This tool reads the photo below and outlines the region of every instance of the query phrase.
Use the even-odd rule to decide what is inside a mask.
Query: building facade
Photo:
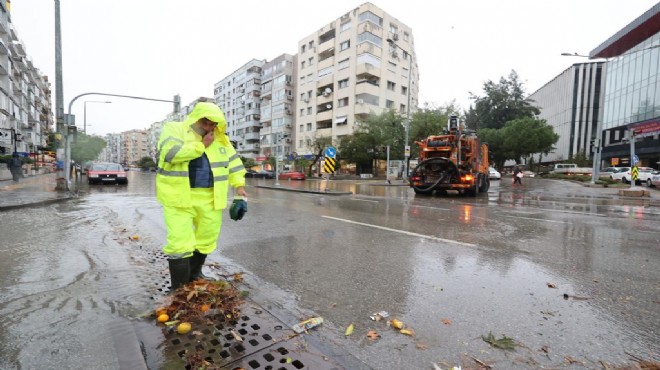
[[[41,149],[47,142],[48,134],[52,129],[54,120],[52,112],[50,83],[47,77],[42,75],[39,69],[35,67],[26,52],[25,46],[18,36],[11,19],[6,0],[0,0],[0,155],[6,155],[16,151],[25,156],[36,156]]]
[[[605,62],[593,62],[591,63],[578,63],[571,66],[531,95],[529,97],[533,105],[539,108],[541,112],[539,118],[545,119],[549,125],[553,127],[555,133],[559,135],[559,140],[555,145],[555,150],[546,154],[539,154],[543,163],[564,161],[581,152],[588,158],[594,158],[593,140],[597,137],[598,129],[598,123],[602,121],[603,113],[602,107],[603,103],[602,83],[605,67]]]
[[[604,114],[600,138],[602,143],[601,166],[619,165],[623,166],[630,165],[631,154],[635,154],[640,159],[637,165],[660,169],[660,2],[600,45],[589,54],[590,58],[608,58],[604,94]],[[635,136],[635,153],[631,153],[630,137]]]
[[[262,68],[266,61],[253,59],[222,80],[214,84],[214,100],[224,111],[227,122],[227,133],[231,140],[238,143],[236,150],[239,155],[248,158],[256,158],[259,154],[260,149],[261,111]]]
[[[261,129],[259,138],[260,152],[258,159],[263,160],[270,156],[278,158],[290,158],[294,154],[293,145],[295,138],[293,129],[295,122],[294,113],[296,109],[295,98],[295,84],[296,76],[295,72],[296,56],[284,54],[263,65],[261,93],[261,108],[260,117]]]
[[[372,4],[367,2],[298,41],[297,86],[295,121],[295,151],[300,155],[314,155],[316,141],[322,137],[337,145],[343,136],[352,134],[358,121],[370,114],[379,114],[386,110],[393,110],[403,115],[409,115],[418,102],[418,69],[411,28]]]

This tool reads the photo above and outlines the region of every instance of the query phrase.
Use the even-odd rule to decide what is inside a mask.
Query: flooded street
[[[630,355],[660,361],[660,213],[657,206],[607,197],[607,189],[589,189],[588,196],[579,184],[528,178],[524,188],[512,188],[508,182],[494,182],[487,196],[419,197],[406,187],[356,181],[323,183],[317,180],[281,183],[291,189],[353,192],[350,196],[272,190],[273,180],[250,179],[248,214],[238,223],[225,217],[218,250],[209,256],[207,263],[218,262],[226,273],[245,272],[245,285],[254,301],[289,326],[308,315],[322,316],[326,321],[309,336],[344,359],[344,368],[421,369],[476,364],[475,358],[498,369],[530,369],[563,367],[569,357],[587,368],[600,368],[599,360],[614,364],[632,364]],[[66,202],[3,212],[0,299],[0,369],[184,369],[174,353],[170,353],[154,323],[139,317],[154,308],[167,278],[166,263],[157,256],[166,238],[161,210],[155,199],[153,173],[130,172],[129,186],[83,186],[80,198]],[[408,336],[369,316],[383,310],[402,321],[415,335]],[[481,338],[491,333],[495,338],[510,337],[517,343],[514,350],[495,349]],[[139,353],[126,344],[131,340],[141,343]],[[381,336],[375,342],[366,337],[370,329]],[[346,338],[343,331],[354,323],[355,333]],[[130,362],[145,357],[144,364]]]

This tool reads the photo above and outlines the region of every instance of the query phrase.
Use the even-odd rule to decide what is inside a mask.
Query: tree
[[[446,130],[448,121],[450,115],[457,114],[458,109],[453,102],[443,107],[437,108],[428,106],[428,104],[422,109],[414,113],[411,122],[409,134],[409,137],[411,145],[411,157],[415,158],[419,156],[419,147],[415,145],[415,141],[420,141],[432,135],[440,135]]]
[[[78,163],[83,163],[83,162],[97,159],[102,150],[107,144],[103,138],[95,136],[89,136],[83,133],[78,132],[75,141],[71,146],[71,159]]]
[[[483,88],[485,96],[477,96],[470,92],[470,99],[475,101],[474,107],[470,106],[469,110],[465,114],[467,127],[476,130],[483,128],[491,128],[498,129],[503,128],[506,123],[517,118],[530,117],[536,117],[540,112],[537,107],[532,106],[532,101],[526,99],[523,83],[519,81],[519,77],[516,72],[512,70],[507,80],[502,76],[498,85],[490,80],[484,83]]]
[[[377,115],[370,115],[363,121],[357,122],[354,133],[343,138],[339,146],[338,150],[343,160],[349,163],[354,163],[359,166],[369,167],[374,164],[374,161],[386,159],[387,154],[384,148],[390,146],[390,158],[403,158],[404,154],[404,145],[405,129],[403,125],[403,118],[392,111],[387,111]]]
[[[142,158],[137,162],[137,166],[142,169],[145,169],[154,168],[157,166],[153,159],[151,157],[146,156]]]
[[[240,158],[242,161],[245,168],[248,169],[253,167],[256,166],[256,163],[254,159],[250,158],[243,157],[241,156]]]

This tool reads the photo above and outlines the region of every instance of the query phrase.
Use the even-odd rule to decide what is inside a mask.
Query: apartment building
[[[293,82],[296,80],[295,68],[297,57],[290,55],[284,54],[266,63],[262,66],[261,104],[260,117],[261,129],[259,136],[260,154],[257,160],[263,160],[270,156],[281,158],[286,158],[293,155],[293,141],[294,113],[296,109],[294,98],[295,94],[295,86]],[[239,148],[242,146],[239,141]],[[246,132],[245,137],[248,137]]]
[[[237,155],[248,158],[256,158],[259,154],[260,148],[261,110],[262,68],[265,63],[264,60],[253,59],[242,66],[225,78],[214,84],[214,100],[224,111],[227,122],[227,133],[232,141],[237,141]]]
[[[120,163],[130,166],[135,166],[144,157],[148,156],[147,141],[148,135],[146,130],[139,130],[138,129],[122,132],[121,137],[124,144],[124,158]]]
[[[552,152],[542,155],[541,162],[556,162],[566,160],[578,153],[582,152],[589,158],[593,158],[592,142],[597,136],[598,122],[602,121],[604,93],[601,87],[606,64],[602,62],[593,62],[589,63],[577,63],[568,68],[528,97],[534,106],[539,107],[541,112],[539,118],[545,119],[548,123],[560,137]]]
[[[411,28],[374,5],[367,2],[327,24],[298,42],[298,55],[296,88],[295,145],[293,149],[300,155],[310,155],[314,153],[314,143],[322,137],[334,144],[338,144],[343,136],[352,134],[358,121],[370,114],[379,114],[386,110],[393,110],[403,115],[410,114],[418,104],[418,79],[419,75],[413,37]]]
[[[25,46],[18,36],[11,19],[6,0],[0,0],[0,154],[9,154],[16,151],[25,156],[36,155],[42,146],[46,146],[47,136],[53,126],[53,117],[51,103],[51,89],[49,80],[33,64],[26,52]]]

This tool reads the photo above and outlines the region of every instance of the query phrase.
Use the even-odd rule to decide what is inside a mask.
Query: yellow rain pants
[[[216,249],[222,222],[222,210],[214,208],[214,197],[213,188],[191,188],[191,207],[185,207],[163,206],[164,217],[167,228],[167,243],[163,250],[170,258],[188,258],[196,250],[203,254],[209,254]]]

